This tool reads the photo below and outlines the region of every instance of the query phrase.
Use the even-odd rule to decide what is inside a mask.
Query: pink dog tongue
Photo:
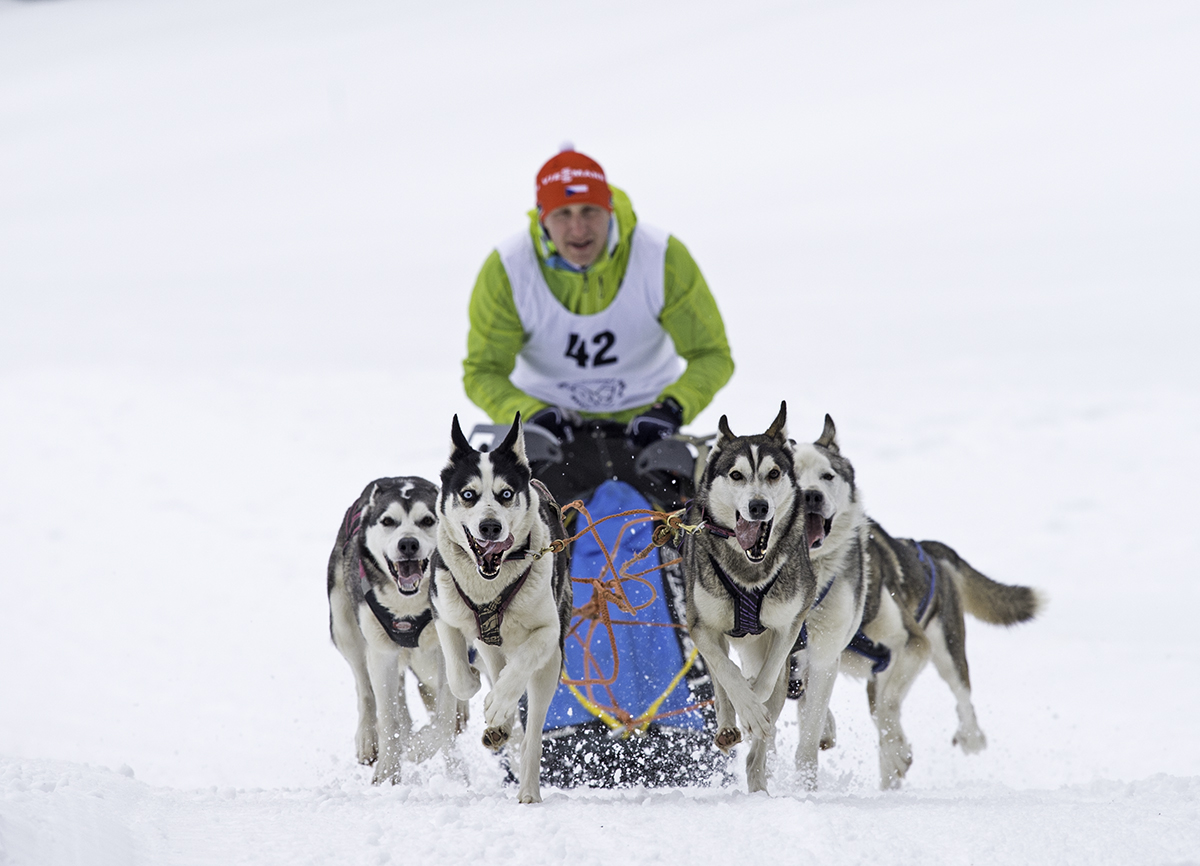
[[[745,550],[749,550],[754,547],[758,540],[762,523],[761,521],[748,521],[740,517],[738,517],[735,529],[735,534],[740,545]]]
[[[490,541],[486,542],[482,545],[482,549],[486,557],[491,557],[502,553],[510,548],[514,541],[514,537],[510,534],[507,538],[502,541]]]
[[[808,545],[810,549],[815,545],[823,541],[825,536],[824,527],[824,520],[821,515],[814,513],[805,513],[805,523]]]

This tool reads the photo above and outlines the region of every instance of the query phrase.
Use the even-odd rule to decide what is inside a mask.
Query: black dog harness
[[[399,646],[410,649],[418,647],[420,636],[424,629],[432,620],[432,608],[427,609],[420,615],[413,617],[397,617],[379,601],[367,578],[364,565],[360,559],[360,584],[366,602],[382,628],[391,640]]]
[[[464,593],[451,572],[451,579],[460,597],[474,615],[480,640],[489,646],[500,646],[502,642],[500,631],[504,614],[530,574],[533,567],[532,563],[522,574],[520,578],[503,591],[496,599],[478,606]]]

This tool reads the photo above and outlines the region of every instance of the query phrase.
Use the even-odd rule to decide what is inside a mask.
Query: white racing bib
[[[594,315],[578,315],[567,310],[552,294],[541,271],[531,236],[526,231],[497,247],[512,288],[516,309],[528,338],[517,359],[510,381],[524,392],[548,403],[594,413],[618,412],[653,402],[665,387],[678,379],[684,367],[671,339],[658,321],[664,305],[664,271],[668,234],[640,224],[633,231],[628,268],[611,305]]]

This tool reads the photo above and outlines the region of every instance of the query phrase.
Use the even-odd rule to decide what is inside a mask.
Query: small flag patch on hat
[[[601,166],[588,156],[570,150],[559,153],[543,165],[536,178],[536,195],[538,208],[543,218],[557,208],[572,204],[594,204],[612,213],[611,191]]]

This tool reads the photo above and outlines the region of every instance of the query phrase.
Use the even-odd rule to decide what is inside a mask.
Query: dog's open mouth
[[[820,547],[831,530],[833,517],[825,518],[820,513],[808,512],[805,515],[805,526],[808,546],[810,550]]]
[[[421,580],[429,559],[421,560],[409,560],[393,561],[387,560],[389,570],[396,583],[398,590],[404,595],[412,595],[418,591]]]
[[[751,562],[761,562],[765,556],[773,521],[749,521],[742,518],[739,513],[736,520],[735,533],[737,540]]]
[[[478,539],[464,526],[464,533],[468,540],[471,551],[476,560],[479,574],[486,579],[494,579],[499,573],[503,558],[503,554],[511,548],[514,542],[514,538],[510,533],[506,539],[497,541],[482,541]]]

